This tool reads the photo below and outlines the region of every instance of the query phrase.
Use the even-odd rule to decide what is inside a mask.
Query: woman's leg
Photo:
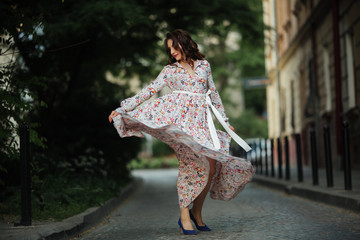
[[[191,149],[187,149],[187,147],[182,145],[172,145],[171,147],[175,150],[179,163],[179,176],[177,181],[177,185],[180,203],[180,216],[183,227],[187,230],[192,230],[194,229],[191,222],[189,211],[189,207],[181,207],[182,203],[186,206],[189,205],[191,199],[196,206],[195,202],[203,202],[209,189],[211,184],[211,180],[205,184],[205,176],[200,175],[198,174],[197,180],[201,182],[205,185],[204,190],[198,195],[194,201],[191,198],[191,196],[187,196],[187,192],[193,192],[193,187],[187,184],[186,176],[188,171],[194,171],[195,167],[204,170],[207,168],[206,160],[202,162],[200,158],[195,164],[194,159],[198,158],[198,156],[193,156]],[[214,173],[215,167],[215,161],[212,159],[208,159],[210,167],[209,179],[211,179]],[[200,174],[206,175],[205,170]],[[181,195],[184,193],[185,197]],[[200,201],[196,199],[203,199]],[[191,212],[194,213],[194,211]]]
[[[194,200],[192,209],[191,210],[192,213],[196,221],[199,226],[203,226],[205,225],[202,220],[202,210],[203,204],[208,193],[211,185],[212,179],[214,175],[215,171],[215,161],[214,159],[206,158],[208,159],[210,168],[208,180],[207,184],[203,190],[195,200]]]
[[[194,230],[194,229],[191,222],[189,212],[189,207],[185,207],[187,208],[180,208],[181,216],[181,222],[183,226],[184,229],[187,230]]]

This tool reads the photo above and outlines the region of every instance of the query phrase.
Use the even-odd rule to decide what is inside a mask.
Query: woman
[[[109,121],[114,121],[114,125],[121,137],[135,136],[143,137],[142,132],[148,133],[166,143],[175,150],[179,163],[179,173],[177,183],[180,211],[180,218],[178,222],[180,228],[184,234],[197,234],[191,223],[191,219],[199,231],[211,231],[205,224],[202,218],[202,207],[206,196],[209,191],[212,199],[229,200],[235,197],[251,179],[254,173],[253,167],[247,160],[235,157],[229,155],[229,145],[231,137],[248,152],[251,148],[239,137],[233,132],[234,128],[228,123],[228,119],[225,114],[223,105],[212,78],[210,66],[188,33],[183,30],[179,29],[167,34],[164,42],[168,57],[168,63],[154,81],[134,96],[121,102],[121,106],[110,114]],[[140,106],[139,105],[166,86],[173,90],[172,92]],[[210,110],[212,110],[218,120],[228,133],[215,129]],[[191,211],[188,207],[193,202]]]

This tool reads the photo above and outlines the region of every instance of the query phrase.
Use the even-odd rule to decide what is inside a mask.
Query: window
[[[323,47],[323,71],[324,85],[326,94],[325,98],[325,111],[327,112],[331,111],[332,107],[332,91],[331,87],[330,70],[330,61],[329,52],[327,44],[326,43]]]
[[[353,38],[352,34],[348,32],[345,36],[346,59],[347,82],[348,106],[347,110],[348,110],[356,106],[355,91],[355,80],[354,69],[353,42]]]

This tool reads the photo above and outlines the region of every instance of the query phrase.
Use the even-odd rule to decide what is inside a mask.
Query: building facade
[[[288,135],[291,161],[296,161],[295,134],[300,134],[303,160],[307,165],[311,164],[311,158],[310,134],[311,129],[315,130],[317,155],[320,168],[325,166],[324,137],[324,125],[330,126],[331,152],[333,166],[338,169],[342,169],[344,144],[342,137],[343,121],[348,120],[350,132],[350,155],[353,168],[360,169],[360,10],[360,0],[263,0],[265,31],[265,45],[266,69],[270,81],[267,87],[267,104],[270,138],[281,139]]]

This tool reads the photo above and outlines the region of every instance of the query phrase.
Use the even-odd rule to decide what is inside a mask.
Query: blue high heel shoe
[[[179,217],[178,225],[180,226],[180,230],[182,230],[183,234],[186,235],[195,235],[197,234],[196,230],[185,230],[182,225],[181,220]]]
[[[196,221],[194,217],[191,212],[191,210],[189,210],[191,220],[193,221],[196,227],[199,231],[210,231],[212,230],[208,227],[206,226],[208,225],[203,226],[199,226]]]

